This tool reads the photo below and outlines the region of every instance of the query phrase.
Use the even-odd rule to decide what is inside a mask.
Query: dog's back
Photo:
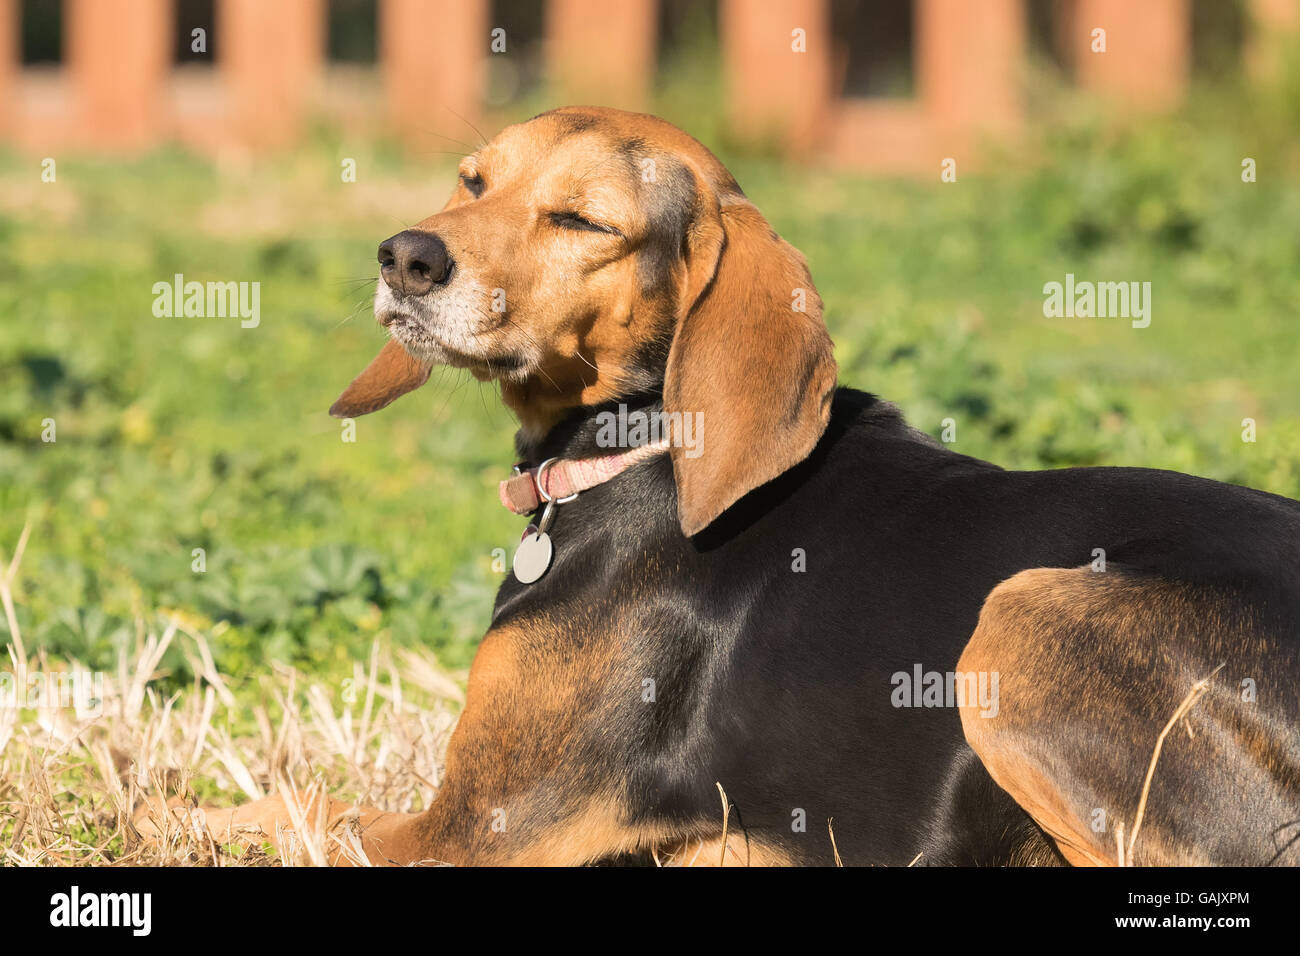
[[[1045,856],[1040,835],[968,755],[951,686],[989,593],[1029,569],[1058,569],[1119,593],[1133,581],[1172,582],[1245,615],[1231,626],[1273,636],[1268,655],[1224,643],[1228,624],[1163,607],[1168,627],[1159,643],[1133,651],[1151,673],[1132,673],[1150,707],[1149,721],[1108,730],[1140,779],[1160,728],[1182,698],[1161,699],[1155,688],[1184,686],[1212,672],[1223,652],[1273,688],[1300,673],[1294,646],[1300,506],[1286,499],[1168,472],[1097,467],[1022,474],[958,455],[911,430],[892,407],[860,392],[839,391],[826,435],[806,462],[745,497],[695,540],[683,539],[669,519],[673,504],[672,470],[665,461],[586,496],[562,517],[570,556],[558,558],[551,587],[505,585],[501,603],[512,615],[560,601],[577,609],[590,633],[609,629],[614,614],[631,641],[626,667],[659,678],[654,716],[636,700],[609,699],[605,726],[628,723],[637,756],[629,787],[640,813],[703,817],[716,813],[715,781],[723,783],[752,840],[773,843],[792,859],[824,862],[830,847],[821,830],[831,816],[840,853],[856,862],[907,864],[921,851],[926,862],[999,863]],[[992,725],[1016,710],[1006,696],[1009,676],[984,669],[984,718]],[[1259,712],[1297,713],[1293,692],[1259,703]],[[1068,724],[1072,674],[1061,674],[1062,719]],[[1100,643],[1094,654],[1076,647],[1080,672],[1108,653]],[[1129,631],[1094,635],[1098,641],[1133,642]],[[610,596],[632,594],[638,600],[609,612]],[[645,587],[646,567],[654,568],[654,588]],[[1089,732],[1081,709],[1078,734]],[[558,453],[581,454],[577,443]]]

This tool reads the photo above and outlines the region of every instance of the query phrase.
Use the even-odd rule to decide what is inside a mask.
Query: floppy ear
[[[397,341],[389,339],[376,358],[358,375],[329,409],[329,415],[338,418],[351,418],[379,410],[404,394],[424,384],[430,376],[432,364],[414,360]]]
[[[678,494],[679,522],[685,535],[695,535],[746,493],[785,472],[812,452],[827,424],[837,376],[832,344],[822,319],[822,307],[803,256],[777,236],[757,209],[745,199],[719,204],[710,196],[688,239],[685,310],[678,321],[667,364],[664,391],[665,412],[698,415],[693,449],[674,441],[671,451]]]

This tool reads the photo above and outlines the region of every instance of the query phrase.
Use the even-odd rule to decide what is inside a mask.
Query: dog
[[[652,116],[598,108],[561,108],[507,129],[464,161],[445,209],[382,243],[375,313],[391,339],[330,409],[339,418],[372,413],[426,382],[433,365],[450,365],[496,383],[519,422],[517,473],[502,480],[502,503],[531,519],[469,674],[466,705],[448,745],[445,780],[428,810],[407,815],[322,803],[312,812],[356,826],[371,863],[565,864],[642,860],[719,865],[1297,864],[1300,854],[1300,502],[1157,469],[1092,468],[1016,473],[958,454],[910,427],[890,403],[837,385],[837,370],[818,295],[803,256],[779,237],[720,162],[690,135]],[[210,829],[274,833],[291,823],[281,796],[206,815]]]

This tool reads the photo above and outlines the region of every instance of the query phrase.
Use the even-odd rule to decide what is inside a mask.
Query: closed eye
[[[615,227],[594,222],[572,212],[551,212],[548,217],[554,224],[561,228],[577,231],[597,232],[618,235],[622,235],[620,231]]]

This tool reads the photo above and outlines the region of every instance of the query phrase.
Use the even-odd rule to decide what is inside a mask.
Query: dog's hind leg
[[[1300,658],[1296,622],[1245,588],[1211,588],[1125,570],[1112,563],[1110,570],[1036,568],[1013,576],[991,592],[959,664],[959,677],[981,676],[998,689],[992,706],[967,698],[960,709],[966,738],[992,776],[1057,843],[1065,858],[1076,864],[1210,865],[1300,863]]]

